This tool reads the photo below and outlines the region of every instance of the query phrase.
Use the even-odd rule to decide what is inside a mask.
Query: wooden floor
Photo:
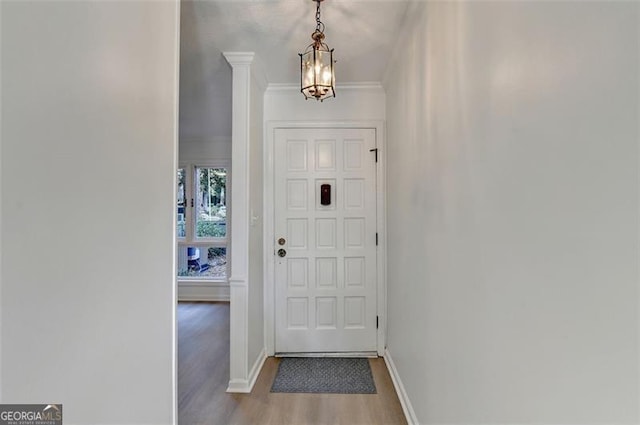
[[[280,359],[268,357],[251,394],[227,394],[226,390],[229,378],[229,303],[179,303],[178,309],[178,425],[309,425],[314,424],[331,425],[335,424],[354,425],[384,425],[407,424],[383,358],[369,359],[378,394],[295,394],[269,393]]]

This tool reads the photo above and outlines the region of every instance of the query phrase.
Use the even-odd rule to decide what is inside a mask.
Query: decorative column
[[[232,68],[232,173],[231,200],[231,275],[229,279],[230,285],[230,379],[227,392],[249,392],[248,347],[248,300],[249,252],[249,227],[250,223],[249,186],[250,99],[251,66],[254,56],[253,52],[223,52],[224,56]]]

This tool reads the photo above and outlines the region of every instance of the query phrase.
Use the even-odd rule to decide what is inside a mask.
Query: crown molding
[[[232,67],[240,65],[244,65],[246,66],[250,65],[253,61],[255,54],[252,52],[222,52],[223,55],[227,61]]]

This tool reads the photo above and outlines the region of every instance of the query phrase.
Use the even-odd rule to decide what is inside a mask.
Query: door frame
[[[387,253],[386,230],[386,138],[384,122],[377,120],[369,121],[270,121],[266,123],[264,139],[263,197],[264,290],[264,324],[265,346],[267,355],[272,357],[275,353],[275,255],[274,251],[275,229],[274,179],[275,175],[274,162],[275,132],[279,129],[298,129],[302,128],[315,129],[331,128],[336,129],[375,129],[378,162],[376,169],[376,203],[377,213],[376,224],[378,232],[378,246],[376,251],[377,269],[377,313],[378,317],[377,342],[377,356],[383,356],[386,345],[386,300],[387,296],[386,267]]]

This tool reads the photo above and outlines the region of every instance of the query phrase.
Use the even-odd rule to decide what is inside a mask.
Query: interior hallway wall
[[[231,158],[231,138],[230,137],[224,137],[209,139],[181,139],[179,142],[179,162],[184,163],[200,163],[205,164],[214,161],[225,160],[230,162]]]
[[[214,3],[195,0],[180,0],[180,105],[179,130],[182,160],[182,142],[205,141],[218,144],[226,139],[229,147],[229,158],[231,149],[231,121],[232,71],[222,55],[212,61],[203,60],[204,55],[194,53],[203,50],[207,50],[205,32],[212,30],[206,23],[208,14],[218,13]]]
[[[0,383],[3,403],[63,403],[64,424],[172,424],[174,415],[174,238],[176,165],[178,2],[25,2],[1,2],[2,122],[1,146],[2,206],[0,337],[2,342]],[[30,254],[35,246],[38,250],[37,260]]]
[[[412,5],[404,38],[386,80],[388,132],[388,346],[420,424],[635,424],[640,423],[638,383],[638,184],[639,4],[634,2],[419,2]]]

